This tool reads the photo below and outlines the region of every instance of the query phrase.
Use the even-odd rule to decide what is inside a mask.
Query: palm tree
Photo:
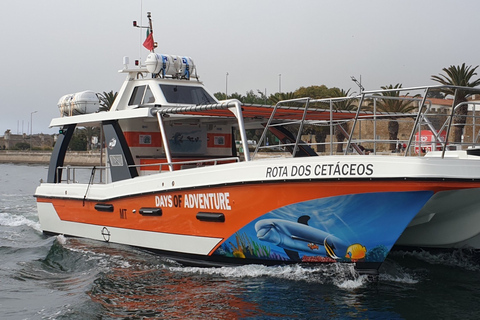
[[[466,66],[464,62],[461,66],[455,66],[451,65],[450,67],[442,69],[445,74],[433,75],[432,74],[431,79],[444,85],[449,85],[469,87],[474,87],[480,85],[480,79],[472,80],[473,75],[474,76],[478,74],[474,71],[480,66],[471,67],[473,66]],[[453,119],[454,127],[454,142],[457,143],[461,142],[462,137],[468,111],[468,106],[465,104],[455,110],[455,115]],[[447,95],[452,95],[455,97],[453,106],[455,106],[462,102],[466,102],[469,95],[465,90],[459,90],[455,96],[455,89],[441,89]]]
[[[227,97],[225,93],[223,92],[218,92],[214,93],[214,95],[216,99],[221,101],[222,100],[227,100]]]
[[[118,94],[118,92],[115,92],[111,91],[109,92],[105,92],[98,94],[98,96],[100,100],[100,106],[99,111],[109,111],[113,104]]]
[[[252,90],[248,91],[247,91],[242,101],[242,103],[249,104],[266,104],[267,97],[266,99],[265,95],[261,91],[257,90],[258,95]]]
[[[244,100],[244,96],[243,96],[240,94],[236,92],[233,93],[226,98],[229,99],[236,99],[242,102]]]
[[[293,92],[283,92],[279,93],[271,94],[268,99],[269,100],[273,103],[271,104],[276,104],[281,101],[285,100],[289,100],[294,99],[297,97],[295,93]]]
[[[101,108],[100,106],[99,111],[109,111],[111,108],[118,94],[118,92],[113,93],[113,90],[109,92],[104,92],[98,95],[100,102]],[[103,126],[100,126],[100,163],[102,167],[103,165],[103,155],[104,139]]]
[[[416,108],[414,104],[412,104],[410,100],[401,100],[396,98],[400,98],[400,91],[398,90],[396,91],[390,91],[382,92],[381,95],[386,99],[378,99],[377,105],[377,109],[384,112],[407,113],[411,112]],[[398,121],[393,117],[388,123],[389,140],[391,141],[390,146],[390,150],[396,150],[396,140],[398,140],[399,125]],[[380,87],[384,90],[398,89],[402,88],[402,84],[398,83],[395,86],[391,85]],[[407,96],[410,94],[407,93],[403,96]],[[394,99],[387,99],[392,98]]]
[[[332,97],[345,97],[348,99],[336,101],[332,104],[335,110],[342,110],[351,111],[356,110],[357,106],[354,103],[354,99],[349,99],[354,93],[350,94],[350,88],[346,91],[343,89],[333,88]],[[346,138],[343,132],[349,132],[349,127],[347,122],[339,124],[335,126],[335,136],[338,143],[336,151],[339,153],[343,153],[343,142]],[[338,128],[341,126],[343,128]]]
[[[86,147],[87,151],[92,149],[92,138],[95,134],[96,135],[98,136],[100,133],[100,131],[98,127],[88,127],[88,126],[83,129],[84,130],[78,129],[82,131],[78,132],[82,134],[86,137]]]

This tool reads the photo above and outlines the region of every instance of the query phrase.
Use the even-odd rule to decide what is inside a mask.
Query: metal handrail
[[[357,95],[352,97],[343,97],[319,99],[303,98],[284,100],[277,103],[272,111],[270,119],[265,127],[259,143],[255,151],[255,155],[262,148],[269,148],[269,146],[260,146],[266,135],[268,128],[272,126],[276,126],[285,125],[285,123],[273,123],[275,113],[280,106],[287,103],[298,102],[303,102],[303,107],[296,107],[296,109],[303,109],[305,112],[308,107],[307,103],[311,105],[318,103],[330,103],[330,112],[331,110],[333,101],[352,99],[358,100],[358,107],[352,120],[353,125],[351,126],[350,133],[346,135],[347,139],[347,144],[344,153],[348,154],[350,147],[354,142],[353,135],[355,131],[357,122],[363,118],[376,120],[383,117],[411,117],[415,119],[413,128],[411,131],[409,139],[406,140],[407,144],[406,150],[411,152],[411,148],[413,144],[418,145],[414,141],[417,133],[421,135],[421,128],[424,124],[428,126],[438,144],[443,147],[442,157],[444,157],[451,127],[456,125],[452,121],[456,109],[465,104],[480,104],[472,101],[464,102],[452,107],[451,113],[448,116],[447,123],[442,128],[447,127],[447,134],[444,140],[426,117],[432,105],[430,98],[427,98],[429,91],[444,89],[468,91],[469,94],[480,92],[480,88],[465,87],[448,85],[437,85],[435,86],[425,86],[364,91]],[[362,108],[365,110],[364,102],[368,100],[379,100],[405,100],[419,103],[417,112],[405,114],[382,112],[376,112],[375,103],[373,113],[365,115],[360,112]],[[419,89],[424,91],[421,96],[407,97],[394,97],[379,95],[383,93],[390,92],[418,91]],[[338,125],[332,119],[324,121],[330,125],[330,154],[333,150],[333,126]],[[374,124],[374,137],[372,141],[367,142],[374,142],[374,153],[376,153],[376,142],[382,142],[393,141],[384,139],[382,140],[377,139],[376,132],[376,127]],[[308,119],[302,118],[301,120],[290,122],[287,124],[300,123],[300,129],[303,124],[309,123]],[[295,151],[299,142],[299,138],[302,133],[300,130],[297,135],[297,140],[293,150]],[[475,112],[473,113],[473,135],[475,135]],[[280,144],[271,147],[278,147],[291,146],[294,144]],[[310,145],[324,145],[327,143],[307,143]],[[405,152],[405,157],[408,153],[409,152]]]
[[[54,183],[59,183],[63,182],[70,183],[75,183],[76,181],[76,170],[98,170],[101,172],[109,168],[108,166],[74,166],[67,165],[67,166],[56,167],[57,173],[57,181]],[[62,175],[60,174],[64,169],[66,172],[66,179],[62,179]]]
[[[56,167],[58,180],[56,183],[66,182],[67,183],[77,183],[77,170],[98,170],[101,172],[110,168],[107,166],[74,166],[66,165],[68,166]],[[226,158],[218,158],[197,160],[179,161],[166,162],[156,163],[137,165],[133,165],[129,166],[135,168],[156,166],[160,166],[159,171],[160,172],[162,171],[162,167],[167,166],[180,165],[191,164],[214,163],[211,165],[219,165],[219,162],[232,161],[236,162],[240,162],[240,157],[228,157]],[[66,179],[62,179],[62,175],[60,174],[64,169],[66,172]],[[100,181],[99,183],[105,183]]]
[[[161,172],[163,166],[183,165],[188,164],[192,164],[209,163],[213,162],[214,166],[219,164],[218,162],[228,161],[232,161],[233,160],[236,162],[240,162],[240,158],[238,157],[229,157],[225,158],[219,158],[207,159],[197,160],[179,161],[163,162],[146,164],[136,165],[132,165],[128,167],[138,168],[143,167],[159,166],[159,172]]]

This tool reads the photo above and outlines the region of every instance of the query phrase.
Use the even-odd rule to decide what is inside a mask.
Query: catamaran
[[[59,104],[61,116],[52,120],[50,126],[60,128],[52,155],[46,180],[35,191],[40,223],[44,233],[86,238],[144,248],[189,265],[212,266],[248,264],[331,263],[353,263],[360,272],[376,272],[394,245],[453,248],[458,247],[480,248],[480,214],[477,203],[480,196],[480,153],[476,146],[475,115],[469,115],[469,123],[473,126],[472,143],[455,144],[448,139],[456,106],[452,106],[448,114],[433,114],[427,93],[446,86],[432,86],[403,89],[364,91],[353,97],[322,99],[302,98],[282,101],[273,106],[244,104],[237,100],[218,101],[197,78],[195,62],[189,57],[155,53],[152,46],[145,63],[131,68],[126,63],[121,72],[127,76],[110,110],[98,112],[99,99],[95,93],[87,91],[61,97]],[[71,166],[64,163],[75,128],[101,126],[105,139],[105,163],[99,166]],[[418,105],[414,113],[379,112],[375,106],[389,99],[402,99]],[[409,133],[400,142],[379,137],[382,123],[396,121]],[[401,96],[390,98],[382,93],[423,90],[423,96]],[[443,126],[432,125],[431,116],[444,118]],[[356,106],[354,111],[342,110],[340,106],[346,102]],[[260,134],[257,142],[249,140],[251,129]],[[346,139],[335,143],[336,132],[341,132]],[[86,181],[79,181],[81,171],[88,171]],[[393,151],[388,148],[391,144],[401,145]]]

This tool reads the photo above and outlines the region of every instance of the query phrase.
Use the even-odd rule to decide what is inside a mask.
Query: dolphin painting
[[[330,258],[337,259],[344,256],[348,246],[344,241],[331,234],[308,225],[309,216],[301,216],[296,222],[280,219],[267,219],[259,220],[255,225],[255,229],[259,240],[269,242],[283,248],[291,260],[300,260],[298,251],[313,253],[317,255],[329,256]]]

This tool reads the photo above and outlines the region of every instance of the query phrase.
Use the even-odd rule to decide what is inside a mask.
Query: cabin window
[[[182,86],[172,85],[160,84],[160,87],[168,103],[190,104],[199,105],[208,104],[212,104],[216,103],[215,99],[210,96],[202,87],[192,86]]]
[[[139,105],[143,104],[154,103],[155,99],[151,90],[148,85],[144,85],[142,86],[138,86],[134,88],[133,92],[129,101],[128,105]]]
[[[155,98],[154,98],[153,94],[150,89],[148,85],[147,88],[145,92],[144,97],[142,104],[154,103],[155,102]]]

